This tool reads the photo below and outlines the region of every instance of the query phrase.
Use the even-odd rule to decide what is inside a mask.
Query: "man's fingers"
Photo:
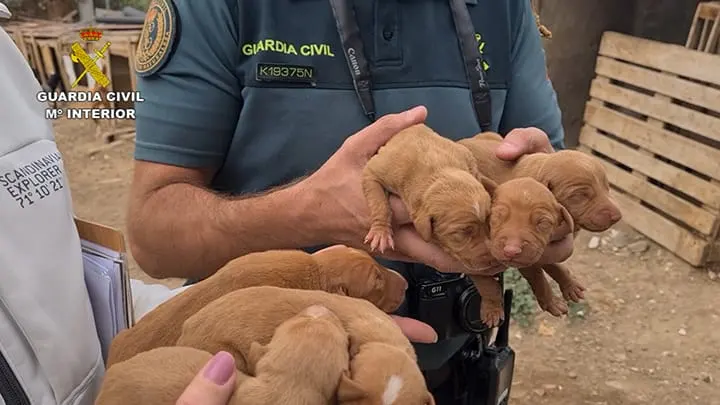
[[[394,237],[396,249],[399,252],[414,259],[414,261],[420,262],[432,267],[442,272],[453,273],[462,273],[468,270],[467,268],[451,257],[439,247],[433,244],[425,242],[412,225],[404,225],[396,229]]]
[[[378,149],[386,143],[397,133],[411,126],[424,122],[427,116],[427,109],[423,106],[419,106],[396,114],[389,114],[382,117],[372,124],[347,139],[346,146],[353,149],[350,152],[363,159],[368,159],[377,153]]]
[[[400,198],[394,195],[390,195],[389,200],[391,208],[393,215],[393,223],[396,225],[403,225],[412,223],[409,213],[405,205]]]
[[[434,329],[427,324],[414,319],[395,315],[390,315],[410,341],[418,343],[434,343],[438,341],[438,336]]]
[[[221,351],[216,354],[195,377],[177,400],[175,405],[226,405],[235,389],[236,371],[234,359],[229,353]]]
[[[502,143],[496,151],[496,156],[500,159],[512,161],[517,159],[525,154],[536,153],[550,153],[554,151],[546,133],[539,129],[534,127],[528,128],[520,128],[510,131],[505,137]]]

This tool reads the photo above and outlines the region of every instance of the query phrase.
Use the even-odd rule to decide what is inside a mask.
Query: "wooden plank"
[[[720,142],[720,119],[683,106],[672,104],[667,101],[608,83],[604,83],[596,78],[591,85],[590,96],[631,110],[690,131],[716,141]]]
[[[632,62],[641,65],[649,67],[717,85],[720,85],[720,56],[691,50],[679,45],[669,44],[635,37],[615,32],[608,31],[604,33],[599,50],[600,55]]]
[[[685,46],[688,48],[694,48],[695,40],[697,33],[698,25],[701,8],[699,4],[695,12],[692,23],[686,42]]]
[[[40,48],[42,59],[42,63],[46,73],[48,77],[56,73],[56,71],[54,63],[54,59],[51,52],[48,46],[43,45]]]
[[[652,211],[620,193],[614,191],[612,195],[622,211],[625,222],[640,232],[688,262],[694,266],[703,266],[708,248],[708,243],[659,214]]]
[[[662,156],[710,177],[720,180],[720,150],[700,143],[669,131],[657,128],[637,119],[594,103],[588,102],[583,116],[586,124],[617,136],[629,142],[639,146],[651,152]]]
[[[598,158],[605,168],[610,183],[637,198],[661,210],[670,216],[684,223],[707,236],[713,235],[716,230],[720,219],[714,214],[692,204],[687,201],[632,174],[619,168],[613,164],[601,158]]]
[[[597,132],[594,128],[586,125],[582,128],[579,142],[645,175],[695,198],[699,201],[715,209],[720,208],[720,188],[704,180],[676,167],[636,150]]]
[[[710,52],[714,51],[714,50],[717,45],[718,41],[718,37],[720,34],[720,14],[718,14],[713,23],[713,26],[710,33],[706,44],[703,50],[705,52]]]
[[[704,19],[697,48],[695,49],[700,50],[704,48],[707,42],[708,34],[708,30],[710,22],[710,20],[708,19]]]
[[[35,37],[30,36],[31,49],[32,53],[34,62],[34,66],[38,73],[41,84],[47,84],[47,76],[44,69],[42,61],[36,41]]]
[[[137,91],[137,79],[135,73],[135,49],[132,42],[128,41],[126,45],[128,52],[129,57],[128,58],[128,63],[129,73],[131,84],[131,91]]]
[[[603,56],[597,58],[595,73],[627,83],[705,108],[720,112],[720,90],[704,85],[673,76],[636,66]]]

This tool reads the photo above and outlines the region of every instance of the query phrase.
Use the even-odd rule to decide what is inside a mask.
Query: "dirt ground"
[[[692,268],[622,224],[603,235],[582,234],[578,239],[575,253],[569,264],[587,288],[587,299],[583,309],[570,318],[559,319],[540,313],[532,326],[524,329],[516,325],[511,333],[511,344],[518,354],[511,403],[518,405],[617,405],[621,404],[720,405],[720,281],[710,273]],[[92,123],[60,120],[56,124],[57,139],[65,160],[77,215],[124,230],[127,194],[132,174],[133,142],[126,142],[90,157],[89,151],[103,144],[94,137]],[[131,261],[131,277],[156,282],[147,276]],[[165,284],[178,285],[180,280],[163,280]]]

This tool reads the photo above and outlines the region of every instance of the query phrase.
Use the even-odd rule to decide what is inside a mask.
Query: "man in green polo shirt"
[[[138,87],[145,101],[137,104],[136,164],[128,220],[130,245],[136,261],[151,277],[205,278],[230,259],[250,252],[284,248],[311,249],[337,243],[361,247],[368,228],[367,209],[361,192],[360,173],[366,160],[396,132],[423,121],[444,136],[457,140],[489,129],[507,136],[498,156],[510,160],[531,152],[547,152],[564,147],[560,115],[554,90],[546,75],[544,54],[529,0],[328,0],[204,0],[151,0],[136,57]],[[465,270],[436,247],[423,241],[414,230],[401,203],[394,201],[396,249],[385,258],[402,273],[424,274],[430,271],[459,272]],[[433,342],[437,336],[424,325],[405,318],[396,318],[412,340]],[[542,262],[564,261],[572,252],[572,238],[568,235],[552,245]]]

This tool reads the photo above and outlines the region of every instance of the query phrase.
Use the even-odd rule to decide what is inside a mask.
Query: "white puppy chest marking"
[[[403,385],[403,381],[401,377],[397,375],[392,375],[388,380],[385,390],[382,396],[382,405],[393,405],[397,399],[401,390]]]

